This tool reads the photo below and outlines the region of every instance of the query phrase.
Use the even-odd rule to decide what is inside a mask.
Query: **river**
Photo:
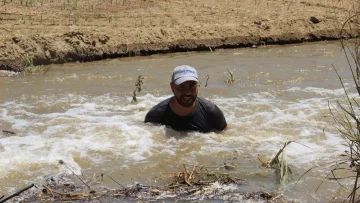
[[[236,170],[231,172],[246,180],[246,184],[241,191],[275,191],[283,193],[287,198],[300,202],[328,202],[334,197],[347,197],[344,191],[337,192],[340,184],[326,179],[315,194],[316,189],[330,171],[327,164],[337,158],[346,148],[342,139],[333,126],[328,107],[328,101],[332,102],[343,97],[344,93],[332,65],[337,68],[343,78],[346,86],[350,87],[352,83],[350,72],[339,42],[320,42],[304,44],[221,50],[205,52],[194,52],[116,59],[86,63],[72,63],[60,65],[51,65],[46,73],[42,72],[27,74],[22,73],[9,77],[0,77],[0,130],[8,130],[17,134],[0,133],[0,195],[8,195],[32,183],[42,184],[46,178],[69,172],[68,167],[76,173],[90,177],[94,174],[104,172],[124,185],[140,182],[146,185],[160,185],[166,183],[165,174],[183,171],[183,164],[188,165],[221,166],[225,164],[236,166]],[[223,111],[228,123],[229,129],[219,134],[211,133],[204,134],[195,132],[183,133],[174,131],[165,127],[143,123],[144,117],[151,107],[172,95],[169,84],[172,71],[175,66],[185,64],[197,68],[201,83],[198,96],[206,98],[217,104]],[[294,173],[285,185],[280,186],[275,171],[261,167],[261,161],[271,160],[286,141],[297,141],[287,146],[286,159]],[[137,93],[137,103],[131,102],[136,80],[140,74],[143,78],[142,92]],[[235,82],[230,85],[227,81],[230,76],[228,70],[232,72]],[[104,184],[110,187],[117,186],[112,180],[105,180]],[[320,166],[313,169],[297,182],[298,178],[309,169],[316,166]],[[59,160],[63,160],[67,165],[59,165]]]

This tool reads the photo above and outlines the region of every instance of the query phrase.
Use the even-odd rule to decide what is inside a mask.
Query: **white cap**
[[[194,81],[198,82],[198,77],[196,69],[190,66],[186,65],[176,66],[175,68],[172,75],[171,81],[175,83],[177,85],[179,85],[184,82],[189,81]]]

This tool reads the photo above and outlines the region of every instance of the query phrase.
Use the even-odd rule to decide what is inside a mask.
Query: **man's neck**
[[[186,116],[191,114],[194,110],[195,109],[196,101],[194,102],[192,106],[188,107],[184,107],[178,103],[175,97],[172,97],[170,100],[170,107],[173,112],[179,116]]]

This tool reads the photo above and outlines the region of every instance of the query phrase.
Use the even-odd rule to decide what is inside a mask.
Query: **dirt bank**
[[[0,70],[22,71],[25,64],[42,65],[54,63],[101,60],[106,58],[125,57],[139,55],[199,50],[213,50],[217,48],[225,48],[242,47],[258,45],[294,43],[309,41],[336,39],[340,37],[352,37],[356,33],[349,30],[340,36],[339,31],[343,23],[359,8],[358,1],[354,0],[218,0],[73,0],[3,0],[0,6]]]

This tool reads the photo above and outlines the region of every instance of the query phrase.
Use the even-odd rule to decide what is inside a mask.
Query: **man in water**
[[[175,130],[182,131],[188,131],[211,132],[213,131],[218,132],[227,128],[227,123],[222,111],[212,102],[202,98],[197,98],[198,90],[198,76],[195,68],[185,65],[175,67],[172,76],[170,86],[174,95],[174,96],[167,99],[154,106],[147,114],[145,118],[145,123],[149,122],[152,123],[158,123],[164,125],[169,126]]]

